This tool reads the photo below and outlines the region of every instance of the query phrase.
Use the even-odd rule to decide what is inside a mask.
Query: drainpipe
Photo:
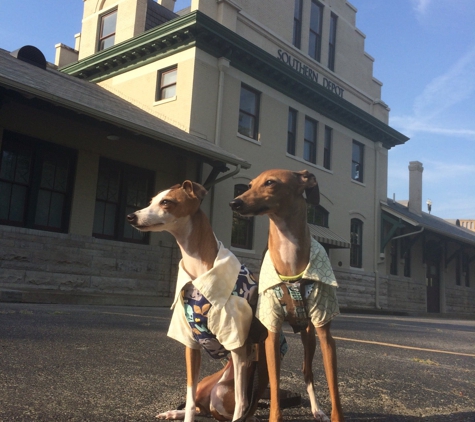
[[[223,108],[224,86],[225,73],[230,66],[230,60],[223,57],[218,58],[218,68],[219,72],[217,105],[216,114],[215,137],[215,145],[220,146]],[[211,189],[216,184],[236,174],[241,170],[241,166],[239,164],[234,171],[226,175],[207,184],[205,189]],[[214,204],[215,200],[214,195],[214,188],[211,192],[210,215],[209,218],[211,225],[213,221],[214,211]]]
[[[424,227],[423,227],[418,231],[409,233],[391,238],[391,241],[406,237],[422,233],[424,231]]]
[[[215,139],[215,144],[219,146],[220,144],[222,121],[223,95],[224,97],[224,83],[225,73],[230,65],[230,60],[229,60],[221,56],[218,60],[219,77],[218,86],[218,92],[217,105],[216,116]]]
[[[380,294],[380,288],[379,273],[378,266],[380,258],[378,243],[379,224],[381,224],[380,213],[379,186],[379,176],[379,166],[380,168],[379,158],[380,152],[382,148],[382,143],[378,141],[375,145],[375,165],[374,188],[374,263],[373,270],[374,268],[375,286],[375,309],[381,309],[379,298]]]

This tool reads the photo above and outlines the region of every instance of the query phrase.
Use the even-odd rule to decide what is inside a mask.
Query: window
[[[259,104],[260,100],[260,93],[247,86],[243,85],[241,87],[240,100],[239,119],[238,132],[243,135],[256,140],[258,139]]]
[[[115,40],[117,17],[117,9],[104,15],[100,19],[100,31],[98,47],[98,51],[100,51],[110,47],[115,44]]]
[[[307,204],[307,223],[329,228],[328,224],[329,214],[327,210],[320,206],[315,207],[314,205]]]
[[[325,168],[329,170],[331,169],[331,164],[332,142],[332,133],[333,131],[331,127],[325,126],[324,151],[323,164],[324,168]]]
[[[153,173],[149,171],[104,159],[100,160],[96,195],[96,199],[93,232],[93,236],[101,238],[139,243],[145,243],[149,240],[147,234],[138,231],[128,224],[126,220],[126,215],[147,206],[152,195]]]
[[[363,170],[364,160],[363,162],[364,154],[364,145],[356,141],[353,141],[352,150],[352,179],[363,183]]]
[[[396,238],[396,240],[392,240],[390,243],[390,255],[391,259],[390,266],[390,274],[393,275],[398,275],[398,254],[399,242]]]
[[[302,0],[295,0],[294,9],[294,17],[293,36],[293,40],[292,42],[295,47],[300,48],[301,46],[301,39],[302,17]]]
[[[321,56],[321,41],[322,21],[323,7],[313,0],[311,3],[310,27],[309,38],[309,55],[316,60],[320,62]]]
[[[296,147],[297,116],[298,114],[296,110],[289,108],[288,119],[288,127],[287,148],[287,152],[292,155],[295,155]]]
[[[159,71],[158,76],[157,90],[156,97],[156,101],[158,101],[169,98],[172,98],[176,96],[177,74],[177,66]]]
[[[404,253],[403,257],[404,259],[404,277],[411,277],[411,241],[408,237],[401,239],[403,240],[402,245],[403,243]]]
[[[462,265],[461,254],[459,253],[456,260],[456,277],[455,282],[456,280],[456,285],[460,286],[461,285],[462,275]]]
[[[310,118],[306,117],[305,122],[304,147],[304,154],[303,158],[307,161],[316,164],[316,158],[317,136],[317,122]]]
[[[470,260],[468,255],[464,253],[462,256],[462,267],[465,284],[466,287],[470,287]]]
[[[351,245],[350,254],[350,266],[357,268],[362,268],[362,244],[363,226],[363,222],[358,219],[351,219],[350,240]]]
[[[254,217],[242,217],[238,212],[233,212],[231,246],[244,249],[252,249],[253,239]],[[243,184],[237,184],[234,189],[234,197],[238,196],[245,192],[249,188]]]
[[[70,212],[73,188],[73,182],[76,160],[76,154],[73,150],[10,132],[5,131],[2,146],[0,165],[0,224],[31,228],[48,231],[67,232],[69,225]]]
[[[333,71],[335,70],[335,63],[336,43],[337,21],[337,16],[331,12],[330,23],[329,45],[328,62],[328,68]]]

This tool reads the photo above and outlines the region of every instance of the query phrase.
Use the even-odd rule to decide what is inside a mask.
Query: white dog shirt
[[[193,280],[185,270],[180,260],[175,297],[172,305],[173,313],[168,332],[168,336],[193,349],[197,349],[201,347],[194,337],[185,313],[184,299],[181,291],[190,281],[210,303],[211,307],[207,315],[207,326],[224,348],[229,351],[233,350],[244,345],[247,339],[253,315],[251,307],[246,298],[232,294],[241,269],[241,264],[234,255],[218,241],[218,253],[213,266],[208,272]]]

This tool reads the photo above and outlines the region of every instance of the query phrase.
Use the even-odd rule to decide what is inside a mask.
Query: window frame
[[[292,44],[299,49],[301,48],[302,22],[302,6],[303,0],[295,0],[294,7],[294,14],[293,35]]]
[[[330,18],[329,42],[328,59],[328,67],[331,71],[335,71],[336,46],[337,28],[338,16],[332,12]]]
[[[393,275],[397,276],[399,271],[399,247],[400,249],[399,239],[395,239],[397,240],[391,240],[390,245],[390,274]],[[399,231],[396,231],[396,236],[395,237],[399,235]]]
[[[412,245],[411,240],[407,237],[402,239],[402,246],[404,249],[404,254],[402,258],[404,259],[404,266],[403,273],[404,277],[408,277],[409,278],[411,277],[412,257]]]
[[[470,259],[467,253],[463,252],[461,254],[461,271],[462,269],[461,279],[465,282],[462,284],[466,287],[470,287]]]
[[[364,184],[364,144],[361,143],[353,139],[352,148],[352,160],[351,175],[351,179]],[[358,162],[355,158],[355,146],[359,151],[359,159]],[[358,165],[358,170],[357,168]]]
[[[241,215],[237,212],[233,210],[232,217],[231,243],[231,247],[248,250],[253,250],[254,236],[254,217],[245,217]],[[234,187],[234,197],[236,197],[248,190],[248,186],[244,184],[236,184]],[[237,231],[240,227],[244,227],[244,237],[245,241],[241,243],[236,239],[239,239],[241,233],[237,233]]]
[[[323,163],[323,167],[328,170],[331,170],[332,166],[331,167],[332,155],[333,132],[333,129],[325,124],[324,141],[324,146]]]
[[[124,232],[130,228],[126,220],[126,215],[139,209],[144,208],[148,205],[148,202],[153,195],[155,175],[153,171],[134,166],[121,162],[109,159],[105,157],[101,157],[99,161],[98,172],[98,178],[95,199],[95,208],[92,232],[92,236],[96,238],[132,243],[145,244],[149,244],[149,233],[139,232],[132,228],[133,235],[140,233],[140,237],[127,237]],[[116,202],[105,200],[98,197],[101,170],[108,170],[113,169],[119,171],[118,182],[118,198]],[[116,205],[116,209],[114,214],[113,235],[101,233],[96,230],[96,220],[101,217],[98,215],[98,202],[103,203],[112,203]],[[142,178],[147,182],[146,193],[146,197],[141,205],[135,206],[132,211],[127,203],[127,183],[135,177]],[[105,210],[101,225],[104,229],[106,215],[105,217]]]
[[[98,33],[97,52],[102,51],[115,45],[115,38],[117,31],[117,27],[118,7],[108,11],[103,14],[99,17],[99,29]],[[115,14],[116,18],[116,22],[115,24],[114,31],[104,36],[103,32],[105,19]],[[113,38],[113,44],[107,47],[103,46],[104,41],[109,40],[107,39]]]
[[[297,131],[298,111],[294,109],[289,107],[288,116],[288,120],[287,143],[287,153],[291,155],[295,156],[296,152],[297,135]]]
[[[329,212],[325,208],[320,205],[316,206],[311,204],[307,204],[307,223],[323,227],[329,228]],[[323,224],[318,224],[321,222]]]
[[[318,125],[318,121],[307,116],[305,118],[304,142],[303,160],[304,160],[313,164],[317,164],[317,147]],[[314,128],[313,133],[313,139],[307,139],[307,123],[312,124]],[[307,156],[307,146],[309,149],[309,153]]]
[[[25,189],[22,216],[21,220],[4,219],[0,220],[0,224],[52,232],[67,233],[69,229],[77,161],[77,151],[73,149],[17,133],[5,130],[3,134],[0,153],[0,172],[5,151],[17,152],[28,150],[30,154],[28,174],[28,183],[21,183],[5,179],[0,179],[1,184],[20,185]],[[54,196],[61,196],[60,221],[58,226],[38,223],[37,219],[40,208],[39,200],[41,192],[50,192],[47,220],[50,220],[51,213],[54,208],[52,201]],[[52,157],[61,163],[68,162],[67,172],[65,178],[65,186],[63,190],[59,190],[56,186],[58,171],[58,166],[54,166],[53,187],[42,186],[42,176],[45,165]],[[9,204],[9,216],[11,211],[12,195],[10,191]]]
[[[360,219],[356,218],[352,218],[350,222],[350,267],[357,268],[363,268],[362,256],[363,258],[363,233],[364,223]]]
[[[260,105],[260,99],[261,93],[253,88],[243,83],[242,82],[240,92],[239,112],[238,129],[238,133],[248,138],[258,141],[259,129]],[[243,90],[253,94],[254,98],[254,102],[255,114],[253,114],[244,109],[242,103],[243,95],[242,97]],[[242,115],[249,117],[254,124],[250,126],[248,131],[241,131],[241,127],[247,128],[240,125]]]
[[[175,65],[162,69],[158,71],[157,80],[156,96],[155,101],[159,101],[167,99],[176,97],[176,92],[178,76],[178,65]],[[173,71],[176,74],[174,82],[166,85],[163,84],[163,79],[165,75],[172,73]],[[165,96],[162,94],[165,90],[174,86],[175,88],[175,95]]]
[[[321,52],[323,18],[323,5],[316,1],[312,0],[311,3],[310,19],[309,32],[309,50],[308,52],[309,56],[319,62],[321,61]],[[316,27],[312,14],[315,9],[319,11],[318,21]],[[313,52],[312,49],[312,41],[313,37],[315,39]]]

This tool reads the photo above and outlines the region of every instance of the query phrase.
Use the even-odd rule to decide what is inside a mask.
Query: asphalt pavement
[[[183,346],[166,337],[171,312],[163,308],[111,307],[0,303],[0,422],[21,421],[95,421],[99,422],[154,421],[158,412],[174,408],[184,400],[186,379]],[[332,324],[332,332],[337,341],[340,392],[347,421],[466,421],[475,422],[475,320],[436,319],[395,316],[342,314]],[[282,387],[302,395],[302,405],[284,410],[284,421],[312,421],[301,372],[302,348],[299,337],[285,327],[290,349],[282,365]],[[320,353],[317,349],[314,365],[318,398],[324,410],[329,414],[330,406]],[[203,376],[218,369],[220,364],[203,355]],[[257,412],[261,421],[267,421],[266,401]]]

